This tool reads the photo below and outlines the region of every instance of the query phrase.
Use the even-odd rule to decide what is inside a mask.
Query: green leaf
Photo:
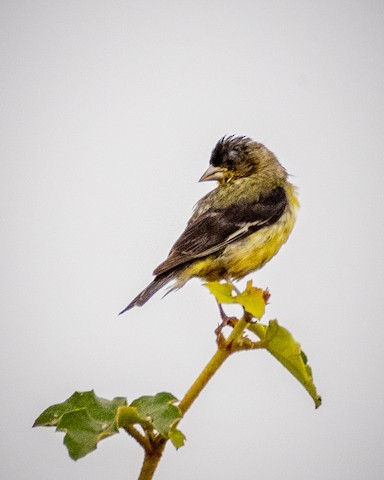
[[[181,413],[178,407],[174,403],[178,401],[172,394],[165,392],[156,394],[155,396],[143,396],[135,400],[131,404],[131,406],[137,408],[139,415],[143,418],[151,421],[155,429],[162,435],[167,438],[170,430],[182,417]]]
[[[269,298],[269,294],[261,289],[252,286],[252,282],[250,279],[247,283],[245,291],[239,294],[235,297],[235,301],[243,306],[246,311],[259,320],[263,316],[265,312],[266,298]]]
[[[126,404],[126,399],[121,397],[116,397],[111,401],[97,397],[93,390],[86,392],[76,392],[64,402],[47,408],[36,420],[33,426],[56,426],[56,430],[66,432],[63,443],[67,446],[69,454],[72,459],[76,460],[86,455],[96,449],[99,441],[118,432],[118,430],[115,420],[116,411],[118,407]]]
[[[145,431],[155,431],[161,434],[165,438],[169,438],[177,449],[184,445],[185,435],[175,427],[182,417],[180,410],[175,404],[178,400],[171,394],[164,391],[153,396],[143,396],[135,400],[128,406],[123,406],[118,409],[117,416],[117,423],[118,427],[122,427],[136,424],[140,424]]]
[[[214,295],[219,304],[228,303],[234,303],[236,298],[232,296],[233,286],[230,282],[222,283],[215,281],[213,282],[209,282],[204,285],[209,289],[210,293]]]
[[[169,438],[176,449],[180,448],[180,447],[184,446],[185,442],[185,435],[179,430],[175,428],[171,430],[170,431]]]
[[[252,286],[252,279],[247,284],[245,291],[236,295],[232,295],[234,288],[232,283],[208,282],[205,285],[215,297],[219,304],[223,304],[233,303],[241,305],[249,313],[254,317],[259,319],[264,315],[266,302],[269,297],[269,293],[258,288]]]
[[[261,340],[265,349],[271,353],[278,361],[284,365],[299,382],[303,385],[314,401],[317,409],[321,404],[321,398],[317,393],[316,388],[313,382],[312,372],[310,367],[307,362],[307,357],[301,349],[300,344],[294,339],[289,331],[278,324],[277,320],[271,320],[268,326],[256,323],[248,325],[248,329],[256,334]]]
[[[137,408],[130,406],[121,406],[117,409],[116,420],[117,426],[120,428],[128,425],[141,424],[142,426],[148,424],[147,420],[142,419],[139,414]]]

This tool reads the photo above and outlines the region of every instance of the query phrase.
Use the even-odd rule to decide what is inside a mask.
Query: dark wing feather
[[[184,231],[173,247],[167,259],[155,269],[154,274],[159,275],[191,260],[204,257],[221,250],[231,243],[247,236],[262,228],[273,224],[280,218],[286,208],[287,202],[285,191],[283,187],[278,187],[260,195],[258,203],[240,202],[225,208],[215,208],[209,209],[189,223]]]

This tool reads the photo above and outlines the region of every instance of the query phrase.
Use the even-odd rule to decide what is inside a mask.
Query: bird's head
[[[270,174],[282,179],[286,179],[286,173],[272,152],[263,145],[254,141],[247,136],[225,136],[218,141],[211,155],[209,167],[200,179],[200,181],[208,181],[215,180],[222,184],[228,183],[234,180],[257,174]]]

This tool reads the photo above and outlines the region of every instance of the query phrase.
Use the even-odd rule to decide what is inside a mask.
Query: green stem
[[[219,346],[219,348],[187,392],[179,404],[179,408],[183,416],[187,410],[188,410],[209,381],[224,362],[234,351],[233,346],[237,340],[239,340],[248,324],[249,318],[245,312],[243,317],[238,321],[231,333],[223,345]]]
[[[151,480],[153,477],[160,460],[164,451],[166,445],[166,441],[165,441],[155,446],[151,451],[145,451],[145,455],[143,463],[138,480]]]
[[[237,322],[231,333],[223,343],[218,346],[218,349],[201,373],[182,399],[179,405],[179,409],[183,415],[189,409],[200,393],[227,358],[234,352],[238,350],[238,341],[242,338],[242,334],[249,324],[252,317],[246,312],[244,316]],[[157,443],[151,443],[151,448],[145,448],[145,455],[142,467],[138,480],[152,480],[156,469],[161,458],[168,440],[163,438],[162,441]]]
[[[183,416],[189,408],[212,377],[232,352],[224,349],[218,349],[217,351],[208,363],[204,369],[187,392],[184,397],[179,404],[179,408]]]
[[[151,447],[148,438],[143,435],[132,425],[127,425],[123,427],[127,433],[131,436],[143,447],[145,451],[149,451]]]

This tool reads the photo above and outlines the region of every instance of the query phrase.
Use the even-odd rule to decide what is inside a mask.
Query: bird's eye
[[[234,166],[237,155],[237,152],[233,150],[231,150],[228,154],[226,163],[227,163],[228,168],[232,168]]]

